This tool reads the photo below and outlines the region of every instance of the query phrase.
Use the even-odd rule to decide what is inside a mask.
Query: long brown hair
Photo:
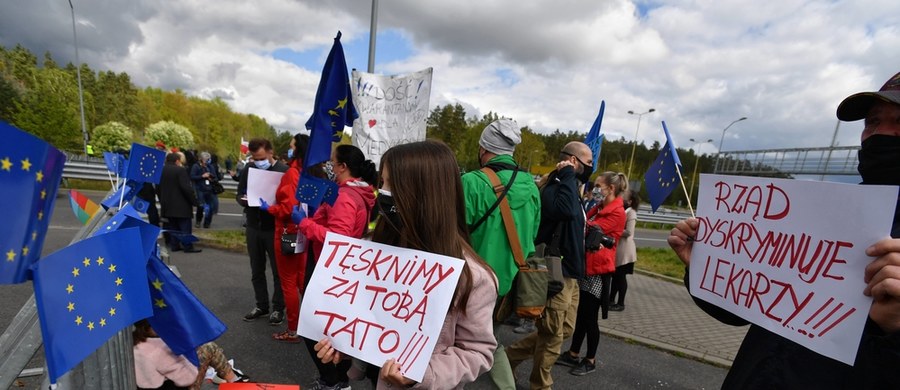
[[[390,188],[401,226],[394,226],[388,218],[379,218],[373,233],[372,241],[430,252],[457,258],[473,257],[478,265],[489,271],[493,272],[470,246],[468,228],[465,222],[465,207],[459,168],[454,154],[448,146],[440,141],[427,140],[419,142],[398,145],[387,150],[381,159],[381,173],[386,169],[389,175]],[[464,314],[472,284],[471,270],[465,265],[454,295],[456,307]]]

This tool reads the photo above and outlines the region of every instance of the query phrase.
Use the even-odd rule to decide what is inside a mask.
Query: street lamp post
[[[716,157],[715,166],[715,171],[718,172],[719,168],[719,162],[720,156],[722,152],[722,148],[725,134],[728,129],[737,122],[742,121],[748,119],[747,117],[742,117],[738,119],[733,121],[727,126],[723,130],[718,150]]]
[[[705,143],[709,143],[713,142],[713,139],[708,139],[704,142],[696,141],[692,138],[689,140],[692,142],[696,142],[695,146],[697,149],[697,155],[694,169],[692,175],[692,179],[690,192],[688,201],[690,202],[693,198],[693,191],[696,186],[696,182],[698,171],[699,161],[701,156],[700,151],[700,147]]]
[[[638,119],[636,131],[635,133],[633,146],[629,163],[627,176],[628,180],[632,180],[631,177],[634,156],[636,150],[637,138],[640,126],[642,116],[656,111],[654,108],[650,108],[649,110],[643,113],[636,113],[633,111],[629,111],[626,113],[633,115],[637,115]]]
[[[75,49],[76,70],[78,86],[80,109],[81,126],[83,135],[83,144],[85,156],[88,156],[88,135],[86,130],[86,126],[84,109],[83,92],[81,74],[80,70],[81,66],[78,51],[75,17],[74,12],[74,7],[71,0],[69,1],[71,12],[73,28],[73,38]]]

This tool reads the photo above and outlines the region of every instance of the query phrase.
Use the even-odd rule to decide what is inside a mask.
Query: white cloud
[[[377,65],[378,73],[403,73],[434,66],[432,105],[460,102],[472,116],[492,112],[512,118],[539,131],[572,130],[587,131],[603,99],[608,104],[602,129],[612,138],[632,138],[638,120],[626,111],[658,110],[642,117],[640,138],[649,142],[662,139],[659,121],[665,119],[679,146],[690,147],[688,138],[718,140],[724,127],[741,116],[750,117],[727,131],[725,150],[817,146],[828,145],[835,124],[834,110],[842,98],[853,92],[876,89],[897,70],[900,42],[900,2],[884,0],[844,1],[783,0],[778,2],[693,0],[643,1],[639,4],[622,0],[488,1],[459,0],[452,2],[397,0],[379,2],[379,31],[395,30],[411,41],[411,57]],[[138,85],[181,89],[191,95],[222,98],[237,111],[258,114],[279,128],[299,129],[308,117],[316,90],[319,69],[305,69],[266,54],[280,47],[315,55],[323,62],[335,30],[342,30],[345,43],[367,36],[371,0],[305,1],[274,0],[262,2],[193,0],[163,3],[146,1],[76,2],[81,58],[95,69],[127,72]],[[61,62],[72,61],[71,20],[67,4],[49,0],[8,3],[0,17],[0,44],[8,47],[20,42],[39,55],[48,50]],[[838,143],[848,145],[858,142],[858,123],[843,126]],[[364,58],[368,53],[348,53],[348,57]]]

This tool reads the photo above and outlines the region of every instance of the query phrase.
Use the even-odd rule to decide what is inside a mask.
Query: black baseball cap
[[[879,101],[883,101],[891,103],[900,104],[900,73],[897,73],[883,85],[879,91],[875,92],[863,92],[854,94],[844,99],[837,108],[837,118],[843,121],[854,121],[864,119],[868,112],[875,103]]]

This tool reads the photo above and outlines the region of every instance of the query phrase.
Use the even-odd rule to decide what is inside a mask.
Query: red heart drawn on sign
[[[371,128],[375,126],[377,122],[375,119],[371,119],[368,121],[368,125],[370,129]]]

